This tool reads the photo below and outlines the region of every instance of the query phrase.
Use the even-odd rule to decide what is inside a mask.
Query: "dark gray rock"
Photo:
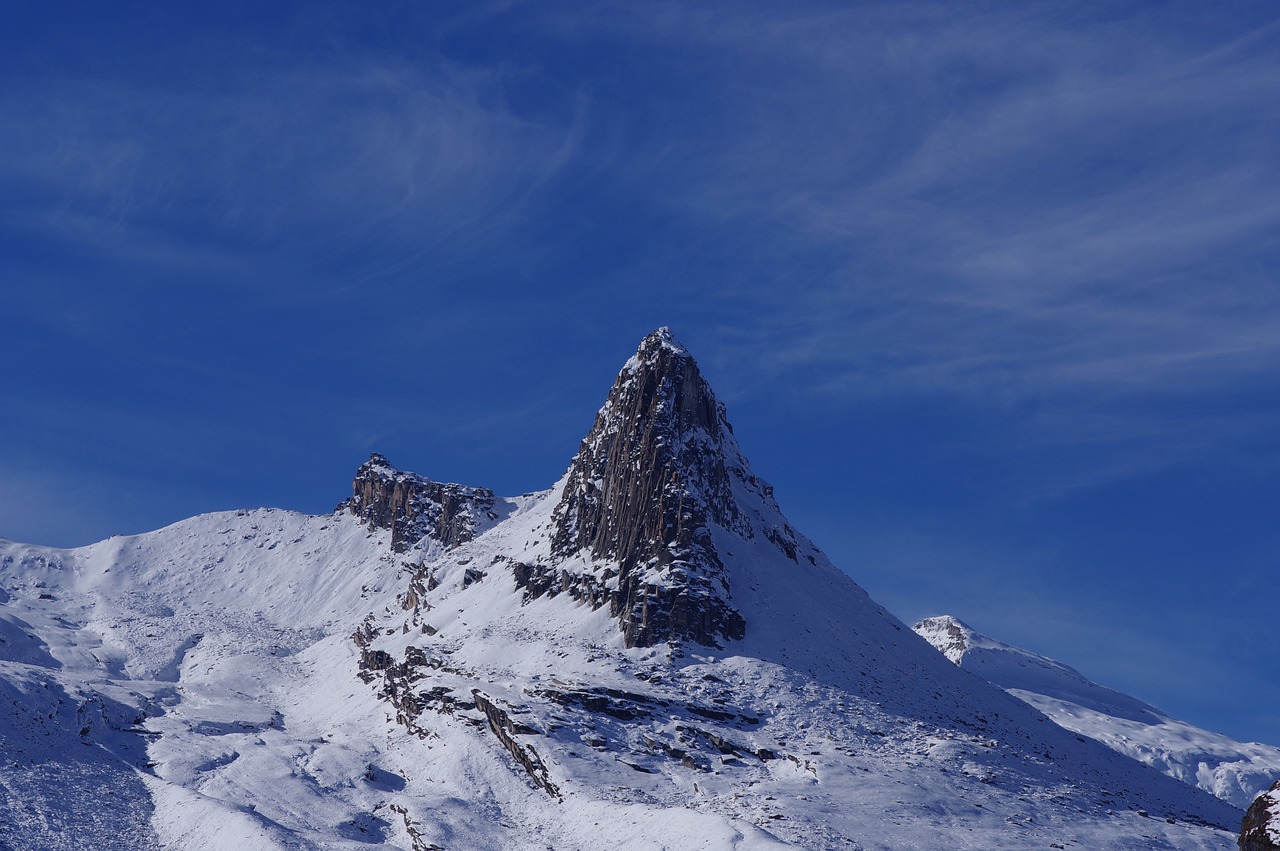
[[[624,367],[568,471],[561,498],[554,512],[553,555],[562,560],[581,554],[619,564],[616,586],[607,589],[587,576],[574,580],[544,566],[526,566],[516,580],[535,596],[566,591],[597,606],[607,602],[631,647],[690,639],[708,647],[745,636],[746,623],[730,604],[727,572],[711,541],[710,523],[750,533],[731,491],[730,471],[746,474],[723,409],[689,354],[664,328],[644,338],[636,355]]]
[[[563,800],[559,790],[551,780],[546,766],[531,744],[519,740],[515,736],[534,734],[534,730],[513,719],[510,709],[477,689],[472,689],[476,707],[485,714],[490,730],[511,755],[524,769],[535,785],[557,800]]]
[[[425,537],[435,541],[447,548],[453,548],[471,540],[482,522],[496,520],[499,516],[494,510],[495,496],[489,489],[450,483],[442,483],[393,467],[384,456],[375,453],[357,470],[353,483],[353,497],[341,505],[372,528],[389,529],[392,533],[392,549],[403,554]]]

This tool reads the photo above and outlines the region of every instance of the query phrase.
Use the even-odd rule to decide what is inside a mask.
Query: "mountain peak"
[[[727,572],[712,541],[711,525],[740,530],[744,523],[731,486],[732,475],[760,484],[747,470],[724,411],[688,350],[664,326],[648,335],[623,367],[564,478],[560,499],[553,512],[552,556],[559,562],[610,562],[615,573],[601,579],[629,646],[645,646],[688,638],[708,646],[745,635],[745,620],[730,604]],[[531,583],[535,594],[547,583]]]
[[[1137,698],[1096,683],[1066,664],[980,634],[952,616],[927,617],[913,629],[958,666],[998,686],[1032,706],[1069,731],[1086,736],[1243,809],[1270,783],[1280,767],[1280,749],[1256,743],[1242,743],[1173,718]]]
[[[660,348],[666,349],[678,355],[691,357],[688,350],[674,335],[669,326],[661,326],[643,338],[637,352],[637,357],[642,357],[645,353]]]
[[[1158,710],[1136,699],[1092,682],[1077,670],[1059,661],[1000,641],[978,632],[951,615],[926,618],[913,629],[958,666],[1026,699],[1027,694],[1045,695],[1136,722],[1153,723],[1163,716]]]

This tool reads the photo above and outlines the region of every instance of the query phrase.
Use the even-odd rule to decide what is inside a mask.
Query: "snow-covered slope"
[[[1180,780],[1199,787],[1243,809],[1280,774],[1280,749],[1259,743],[1243,743],[1172,718],[1145,703],[1092,682],[1072,668],[1054,660],[986,637],[952,616],[938,616],[921,621],[914,629],[957,665],[997,685],[1035,707],[1069,731],[1083,734]]]
[[[205,515],[144,535],[63,551],[0,541],[0,710],[15,722],[0,726],[0,848],[321,848],[486,849],[717,848],[1232,848],[1241,811],[1048,721],[1036,709],[954,666],[872,600],[783,518],[767,484],[749,469],[720,405],[687,352],[664,330],[648,337],[628,362],[566,475],[548,491],[509,498],[396,470],[379,455],[357,471],[352,498],[332,515],[312,517],[271,509]]]
[[[304,714],[290,708],[312,690],[313,666],[349,665],[352,652],[343,640],[354,614],[394,599],[394,572],[384,532],[371,533],[350,516],[311,517],[270,509],[204,515],[147,535],[112,539],[81,549],[64,551],[0,542],[5,620],[29,640],[0,665],[6,685],[25,684],[25,692],[12,698],[12,714],[37,720],[42,727],[19,759],[5,760],[0,779],[6,793],[0,841],[18,848],[295,847],[307,821],[277,819],[270,802],[284,798],[293,810],[323,798],[327,815],[313,822],[316,834],[335,833],[362,808],[323,794],[296,769],[302,750],[339,751],[342,744],[306,744],[322,734],[306,731]],[[360,730],[357,761],[365,757],[367,731]],[[314,708],[341,710],[341,702],[316,701]],[[69,809],[76,784],[86,790]]]

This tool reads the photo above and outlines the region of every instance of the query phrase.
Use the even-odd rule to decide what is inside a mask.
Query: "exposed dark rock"
[[[714,747],[723,754],[731,754],[739,752],[740,748],[717,734],[709,733],[708,736],[709,740]]]
[[[710,770],[710,763],[704,758],[695,756],[691,754],[687,754],[680,760],[681,765],[692,770],[697,770],[706,772]]]
[[[590,574],[572,573],[554,565],[516,563],[512,571],[518,587],[523,588],[526,600],[567,593],[574,599],[595,608],[607,605],[612,616],[619,619],[628,646],[650,646],[659,642],[690,638],[705,646],[720,646],[719,638],[740,639],[745,635],[745,622],[740,615],[713,592],[701,592],[685,584],[653,584],[640,581],[638,571],[624,572],[614,588],[606,580]],[[677,565],[669,574],[677,583],[682,579]]]
[[[1242,823],[1238,846],[1241,851],[1280,851],[1280,844],[1274,837],[1280,837],[1280,779],[1267,791],[1258,796],[1247,810]]]
[[[690,752],[707,752],[714,751],[721,755],[749,755],[754,753],[749,749],[735,744],[718,733],[683,724],[676,724],[675,728],[682,747],[673,746],[650,737],[646,737],[642,740],[652,749],[660,750],[677,759],[682,759]]]
[[[369,614],[352,635],[353,642],[357,647],[364,648],[372,641],[376,634],[376,628],[374,625],[374,616]]]
[[[391,667],[394,661],[390,654],[382,650],[374,650],[362,649],[359,665],[361,670],[376,671],[384,671]]]
[[[589,689],[572,689],[566,690],[547,688],[527,690],[531,696],[547,699],[562,706],[579,708],[594,713],[604,714],[623,721],[631,721],[638,717],[647,717],[653,714],[655,709],[670,705],[665,701],[656,701],[645,696],[611,688]]]
[[[562,799],[558,789],[550,779],[546,766],[531,745],[517,740],[514,736],[535,732],[530,728],[513,720],[510,711],[476,688],[472,692],[477,708],[484,712],[491,730],[516,761],[523,767],[535,784],[556,799]]]
[[[530,697],[544,699],[565,707],[577,708],[590,713],[606,715],[622,721],[631,721],[638,718],[669,717],[672,710],[678,710],[712,720],[730,723],[739,728],[752,727],[759,724],[759,718],[753,716],[713,709],[694,703],[678,702],[647,696],[613,688],[600,688],[562,689],[543,687],[525,690]]]
[[[690,354],[663,328],[644,339],[636,355],[625,365],[567,473],[561,498],[554,511],[553,554],[560,562],[580,554],[618,564],[618,577],[606,587],[589,577],[571,581],[547,565],[526,566],[516,581],[536,596],[563,591],[594,606],[607,605],[618,620],[628,646],[645,646],[688,639],[710,646],[744,637],[747,623],[732,606],[726,570],[712,542],[710,523],[750,536],[754,535],[732,494],[732,476],[769,499],[772,490],[747,470],[724,412]],[[769,537],[793,558],[796,545],[789,529]]]
[[[694,705],[689,705],[688,710],[711,720],[722,721],[729,721],[738,717],[736,713],[713,709]]]
[[[451,716],[458,710],[471,710],[476,708],[473,702],[455,696],[453,687],[437,686],[423,690],[416,690],[416,684],[436,672],[442,672],[465,676],[465,672],[451,666],[438,657],[429,657],[420,647],[410,646],[405,649],[403,659],[398,661],[384,650],[372,650],[362,646],[359,664],[359,677],[366,683],[380,682],[379,697],[389,702],[396,710],[396,721],[421,738],[426,738],[429,734],[416,723],[419,716],[428,709]]]
[[[425,537],[437,542],[448,549],[473,539],[481,522],[497,520],[499,515],[494,511],[495,496],[489,489],[450,483],[440,483],[419,475],[395,469],[383,455],[375,453],[357,470],[353,483],[353,496],[342,505],[372,528],[389,529],[392,534],[392,550],[404,553]]]
[[[687,755],[689,751],[685,748],[679,747],[654,735],[644,734],[641,739],[645,746],[654,751],[662,753],[676,760],[683,760]]]
[[[412,851],[444,851],[443,847],[437,844],[427,842],[419,829],[421,823],[411,817],[407,808],[401,805],[392,803],[389,808],[401,816],[406,831],[412,844]]]

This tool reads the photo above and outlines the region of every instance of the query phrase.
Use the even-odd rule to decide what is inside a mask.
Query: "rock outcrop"
[[[1280,851],[1280,779],[1268,791],[1258,796],[1248,809],[1243,820],[1238,844],[1240,851]]]
[[[389,529],[392,534],[392,549],[399,553],[405,552],[425,537],[447,548],[454,548],[472,539],[483,526],[498,519],[499,515],[494,511],[495,497],[489,489],[450,483],[442,483],[393,467],[384,456],[375,453],[357,470],[353,483],[353,495],[343,506],[372,528]]]
[[[644,338],[636,355],[626,363],[569,469],[554,517],[552,552],[558,561],[580,556],[616,563],[618,572],[607,593],[613,615],[618,616],[628,647],[689,639],[708,646],[745,635],[746,622],[730,604],[727,572],[713,545],[710,524],[751,534],[740,513],[731,488],[731,474],[748,475],[724,412],[690,354],[663,328]],[[548,584],[547,570],[526,570],[526,586],[537,592]]]
[[[535,730],[514,719],[510,708],[476,688],[472,690],[476,707],[484,713],[491,731],[507,751],[523,768],[535,785],[557,800],[563,800],[558,788],[551,780],[546,765],[531,744],[521,740],[516,736],[536,734]]]

